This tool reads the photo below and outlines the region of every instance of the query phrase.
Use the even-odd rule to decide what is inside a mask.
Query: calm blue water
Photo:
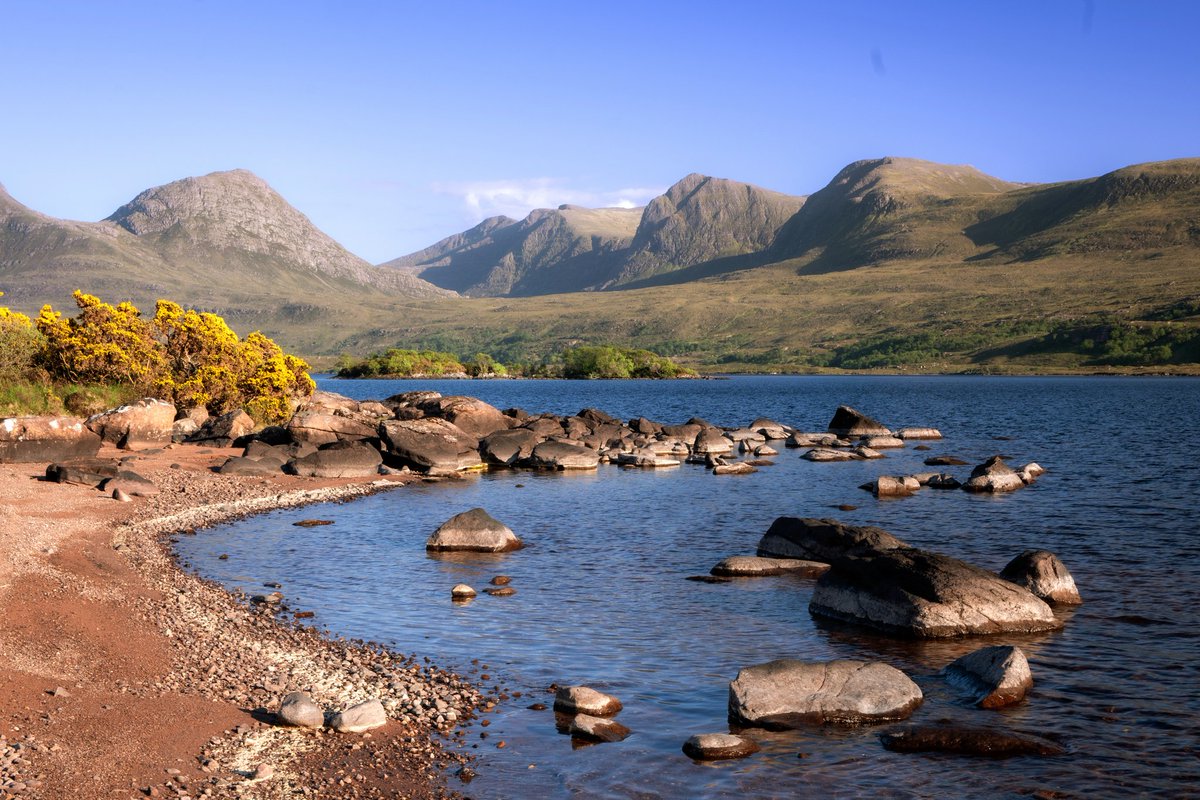
[[[501,704],[477,749],[479,777],[463,791],[473,797],[918,797],[1021,796],[1047,789],[1074,797],[1183,796],[1200,792],[1200,517],[1193,449],[1200,436],[1200,380],[1112,378],[840,377],[755,377],[683,382],[321,381],[321,388],[362,399],[420,388],[477,396],[497,406],[567,414],[595,406],[625,419],[641,415],[671,423],[697,415],[719,425],[743,425],[761,414],[804,429],[823,430],[837,405],[845,402],[893,426],[936,425],[947,437],[928,452],[890,451],[884,461],[813,465],[780,445],[776,465],[749,476],[715,477],[697,465],[646,472],[605,466],[590,476],[495,472],[452,484],[418,484],[360,501],[274,513],[182,539],[179,553],[203,575],[249,591],[278,579],[293,607],[315,610],[322,628],[386,642],[524,696]],[[760,534],[780,515],[832,516],[850,523],[878,525],[913,543],[996,569],[1026,548],[1050,548],[1071,568],[1085,600],[1061,632],[1028,637],[919,643],[821,626],[807,612],[812,582],[783,577],[710,585],[686,581],[728,555],[753,552]],[[763,734],[764,752],[743,761],[700,766],[683,756],[679,747],[691,734],[726,730],[727,685],[739,668],[781,657],[884,659],[912,675],[927,697],[911,722],[953,721],[1047,734],[1069,747],[1064,758],[997,761],[885,752],[874,727]],[[975,462],[1000,452],[1018,465],[1035,459],[1050,471],[1034,486],[1000,498],[927,490],[908,498],[881,502],[855,487],[879,475],[923,471],[922,458],[943,452]],[[1024,704],[1002,711],[979,711],[964,704],[936,673],[958,655],[998,641],[1019,643],[1030,657],[1036,687]],[[574,750],[549,713],[527,710],[551,683],[584,683],[618,695],[627,707],[618,718],[635,732],[624,742]],[[429,557],[424,540],[446,517],[479,505],[516,531],[530,547],[503,556]],[[452,605],[448,589],[460,581],[482,589],[494,574],[511,575],[517,595]],[[310,516],[334,519],[334,526],[301,529],[290,523]]]

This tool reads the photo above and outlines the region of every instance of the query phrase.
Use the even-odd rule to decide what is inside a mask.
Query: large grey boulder
[[[887,633],[925,638],[967,635],[1045,631],[1062,627],[1047,604],[1029,591],[983,569],[950,557],[907,546],[883,550],[867,551],[832,559],[833,568],[818,581],[809,604],[811,614],[874,628]]]
[[[379,434],[387,454],[402,465],[434,474],[446,474],[483,465],[478,450],[478,440],[450,422],[437,417],[412,420],[394,420],[380,423]]]
[[[732,440],[726,437],[721,430],[714,428],[707,428],[700,431],[693,440],[692,453],[699,455],[719,455],[731,452],[734,446]]]
[[[498,409],[481,400],[465,396],[447,396],[421,403],[421,407],[428,415],[444,418],[469,435],[481,439],[499,430],[506,430],[512,427],[514,420],[504,414]]]
[[[0,418],[0,463],[19,463],[64,461],[79,458],[91,458],[96,456],[101,445],[101,438],[85,426],[84,420],[74,417],[42,416]]]
[[[326,445],[314,452],[289,462],[287,466],[287,472],[303,477],[330,478],[353,478],[368,477],[377,474],[382,461],[381,453],[371,445],[359,442],[341,441]]]
[[[333,715],[329,723],[331,728],[340,733],[362,733],[387,724],[387,715],[382,703],[377,699],[372,699],[353,706]]]
[[[682,749],[687,756],[697,761],[720,760],[743,758],[759,751],[759,745],[753,740],[744,736],[725,733],[695,734],[685,742]]]
[[[475,508],[452,517],[441,525],[427,540],[426,549],[432,551],[504,552],[519,549],[522,545],[521,540],[505,525],[492,517],[483,508]]]
[[[599,456],[597,452],[586,447],[554,441],[547,441],[539,444],[532,451],[529,460],[530,465],[536,468],[563,470],[576,470],[597,469],[599,462]]]
[[[828,431],[842,437],[855,437],[873,435],[890,435],[891,431],[880,422],[848,406],[843,405],[838,407],[828,426]]]
[[[171,443],[177,410],[174,404],[154,398],[143,398],[131,403],[89,417],[85,424],[105,441],[124,449],[133,449],[162,446]]]
[[[282,701],[277,716],[282,723],[298,727],[321,728],[324,723],[324,712],[307,693],[298,691],[287,694]]]
[[[906,543],[877,527],[850,526],[831,519],[781,517],[776,519],[758,543],[757,555],[770,558],[801,559],[830,564],[857,553],[904,547],[908,547]]]
[[[966,491],[978,493],[999,493],[1013,491],[1026,486],[1025,482],[1017,472],[1005,464],[1001,456],[996,455],[974,468],[969,479],[963,486]]]
[[[998,708],[1014,704],[1023,700],[1033,683],[1032,674],[1026,656],[1020,648],[1010,645],[997,645],[981,648],[958,659],[946,667],[944,674],[949,683],[969,693],[977,706],[984,708]]]
[[[1027,589],[1037,596],[1050,603],[1066,605],[1077,605],[1083,602],[1071,574],[1061,560],[1052,552],[1041,550],[1027,550],[1010,562],[1000,573],[1001,577]]]
[[[514,466],[529,458],[536,446],[543,441],[543,437],[534,431],[521,427],[496,431],[488,435],[480,442],[479,451],[486,463],[499,466]]]
[[[332,412],[321,408],[313,408],[297,411],[287,423],[286,430],[294,441],[307,443],[318,446],[338,441],[355,441],[378,438],[378,423],[385,417],[375,414],[365,414],[356,410],[336,411]]]
[[[622,704],[617,698],[586,686],[559,687],[556,693],[554,705],[555,711],[571,714],[585,714],[598,717],[606,717],[615,715],[622,710]]]
[[[228,447],[233,445],[235,441],[252,432],[255,426],[255,422],[244,410],[236,409],[217,416],[210,417],[204,421],[196,432],[187,437],[186,441],[190,443],[218,447]]]
[[[772,729],[796,728],[808,724],[832,723],[855,724],[905,719],[922,703],[923,695],[918,686],[901,671],[885,663],[850,660],[818,662],[782,659],[742,669],[729,687],[729,718],[734,724]]]

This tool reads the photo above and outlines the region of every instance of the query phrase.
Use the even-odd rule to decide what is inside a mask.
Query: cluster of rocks
[[[0,733],[0,798],[19,797],[28,793],[35,793],[41,788],[46,775],[35,770],[30,758],[32,753],[48,753],[58,749],[59,745],[47,745],[31,735],[9,740],[6,735]]]
[[[946,637],[973,634],[1023,633],[1052,630],[1062,626],[1048,603],[1069,604],[1080,602],[1073,580],[1059,558],[1045,551],[1025,551],[997,574],[951,557],[911,546],[879,528],[851,526],[829,519],[782,517],[776,520],[758,542],[758,557],[813,560],[831,565],[818,580],[809,607],[815,616],[867,626],[891,634],[922,637]]]
[[[572,739],[588,743],[617,742],[630,736],[630,729],[613,719],[624,707],[617,698],[586,686],[570,686],[557,688],[553,707],[556,717],[556,726],[559,731],[570,735]]]

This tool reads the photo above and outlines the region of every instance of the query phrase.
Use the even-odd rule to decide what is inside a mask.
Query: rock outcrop
[[[0,463],[17,463],[66,461],[78,458],[92,458],[96,456],[102,443],[100,437],[85,426],[84,420],[75,417],[27,416],[0,419]]]
[[[164,446],[171,443],[177,411],[175,406],[169,402],[153,398],[145,398],[89,417],[86,423],[89,428],[100,436],[102,440],[113,444],[123,449],[139,449],[150,447]]]
[[[388,457],[399,464],[433,474],[445,474],[478,467],[482,464],[478,449],[478,439],[466,433],[450,422],[439,418],[426,418],[411,420],[394,420],[381,423],[379,427],[379,435]]]
[[[1050,603],[1065,605],[1077,605],[1083,602],[1071,574],[1059,558],[1051,552],[1042,550],[1027,550],[1009,563],[1000,573],[1001,577],[1025,588],[1037,596]]]

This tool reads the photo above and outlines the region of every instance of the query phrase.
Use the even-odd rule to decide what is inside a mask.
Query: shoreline
[[[44,464],[0,464],[0,595],[7,621],[0,635],[0,704],[12,713],[0,716],[0,798],[186,797],[446,797],[445,771],[465,757],[442,747],[443,735],[462,742],[461,728],[483,702],[483,694],[456,675],[377,644],[331,637],[183,570],[169,540],[200,528],[278,509],[345,500],[404,486],[398,479],[324,480],[291,477],[231,478],[210,471],[235,450],[181,445],[157,451],[102,451],[101,456],[136,457],[136,469],[159,487],[158,495],[121,504],[90,488],[39,481]],[[371,697],[384,702],[389,724],[366,734],[341,734],[278,726],[272,713],[285,693],[306,690],[326,709],[339,710]]]

